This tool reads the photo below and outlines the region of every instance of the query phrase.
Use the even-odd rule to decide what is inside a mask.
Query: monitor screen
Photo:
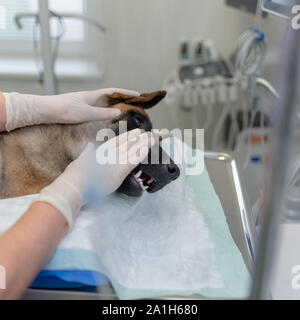
[[[257,1],[259,0],[226,0],[226,4],[229,6],[242,10],[242,11],[250,13],[255,14],[257,10]]]
[[[263,3],[263,10],[270,12],[274,14],[281,15],[279,16],[289,17],[291,12],[291,6],[296,2],[293,0],[264,0]]]

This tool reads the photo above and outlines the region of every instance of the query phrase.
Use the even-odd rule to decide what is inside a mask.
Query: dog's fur
[[[118,121],[125,120],[129,120],[131,111],[137,112],[145,118],[149,119],[144,109],[152,107],[164,97],[166,93],[162,91],[149,94],[144,94],[139,97],[128,96],[117,93],[108,96],[108,99],[110,107],[121,109],[121,114],[118,118],[108,121],[94,121],[80,124],[66,125],[61,124],[47,125],[42,125],[20,128],[8,133],[0,133],[0,199],[30,194],[37,193],[44,187],[48,185],[57,177],[61,174],[70,162],[77,158],[85,146],[89,141],[94,142],[97,132],[101,129],[106,128],[110,128],[117,131]]]

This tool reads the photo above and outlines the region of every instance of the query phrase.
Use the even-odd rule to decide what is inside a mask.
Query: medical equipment
[[[192,48],[193,52],[188,55],[189,59],[184,59],[185,55],[181,54],[180,57],[178,68],[167,77],[163,85],[168,90],[168,94],[166,98],[167,105],[172,106],[173,122],[173,127],[178,127],[178,122],[174,110],[174,104],[180,107],[182,111],[188,112],[192,110],[193,129],[201,127],[198,122],[200,110],[205,110],[206,118],[202,125],[206,130],[212,125],[214,109],[218,101],[218,96],[216,90],[219,84],[219,78],[229,79],[232,75],[229,66],[218,51],[215,44],[212,40],[204,40],[197,38],[194,40]],[[180,53],[184,52],[188,46],[190,53],[191,49],[186,40],[180,43]]]
[[[238,135],[237,144],[235,152],[241,165],[241,166],[246,163],[247,165],[245,170],[243,170],[243,174],[247,183],[247,195],[250,202],[254,209],[253,214],[256,222],[258,222],[258,216],[257,203],[261,202],[257,199],[261,199],[264,185],[265,171],[265,166],[267,162],[268,152],[270,144],[272,133],[271,129],[266,127],[263,129],[254,127],[244,130]]]
[[[254,0],[256,1],[250,0],[226,0],[226,4],[229,6],[236,8],[249,13],[256,14],[257,12],[257,8],[258,2],[261,0]],[[266,17],[266,13],[263,13],[262,17]]]
[[[106,28],[99,22],[85,15],[70,13],[57,13],[50,10],[49,11],[48,0],[38,0],[39,8],[38,12],[22,12],[15,15],[15,22],[19,29],[22,29],[21,19],[26,18],[34,18],[35,22],[33,26],[33,44],[37,67],[40,78],[40,82],[44,83],[46,94],[50,95],[57,93],[55,74],[55,63],[57,58],[60,40],[64,34],[64,26],[63,21],[65,18],[72,19],[79,19],[93,25],[102,32],[106,32]],[[52,46],[52,37],[50,31],[50,19],[54,17],[58,19],[58,24],[61,30],[58,35],[54,37],[55,41],[54,49]],[[40,27],[40,41],[42,61],[42,72],[38,62],[38,44],[36,32],[37,26],[38,24]]]
[[[161,250],[159,256],[174,245],[176,253],[183,244],[185,249],[179,252],[190,252],[190,258],[193,259],[193,248],[200,248],[198,242],[180,241],[181,236],[187,237],[185,229],[192,221],[197,222],[194,227],[199,226],[200,216],[190,216],[194,206],[191,202],[187,208],[184,204],[184,212],[179,212],[178,202],[183,196],[186,200],[192,195],[189,191],[196,192],[195,204],[198,212],[203,214],[205,224],[208,228],[213,243],[216,249],[216,257],[215,264],[224,284],[225,288],[200,289],[204,296],[211,297],[247,296],[247,290],[249,278],[242,261],[240,254],[236,249],[228,229],[227,222],[233,238],[241,252],[245,262],[251,272],[255,248],[255,231],[253,227],[253,222],[248,210],[248,206],[240,180],[235,161],[227,154],[206,154],[206,164],[210,174],[206,171],[200,176],[193,176],[187,181],[190,187],[184,186],[181,195],[176,196],[176,202],[174,196],[181,187],[182,181],[177,180],[173,185],[177,185],[176,190],[170,186],[167,194],[162,191],[159,202],[153,209],[152,204],[157,202],[152,199],[141,198],[140,203],[130,202],[125,198],[117,200],[122,207],[122,212],[112,211],[106,213],[98,210],[93,213],[90,209],[85,211],[79,218],[73,231],[73,236],[70,234],[62,246],[66,255],[63,259],[61,252],[50,261],[51,270],[59,268],[56,263],[63,261],[71,266],[75,252],[69,249],[75,244],[76,234],[81,240],[77,241],[82,249],[106,242],[106,236],[110,233],[109,229],[100,232],[98,222],[104,222],[103,218],[112,219],[117,223],[116,219],[121,219],[120,223],[127,229],[133,227],[135,223],[144,222],[131,230],[134,236],[130,238],[130,233],[116,233],[115,236],[124,235],[123,240],[130,239],[131,247],[131,254],[143,249],[142,259],[150,258],[157,250]],[[123,297],[143,297],[147,292],[145,287],[139,290],[133,286],[127,289],[117,284],[118,293]],[[37,291],[40,298],[47,296],[53,298],[61,296],[58,291],[51,291],[29,290],[28,295],[34,295]],[[164,243],[163,239],[167,236],[172,236],[172,226],[176,226],[177,232],[175,242],[169,242],[167,247],[159,245]],[[80,296],[85,299],[100,296],[96,293],[92,294],[72,293],[68,292],[65,297]],[[150,275],[149,279],[153,286],[161,278],[163,269]],[[104,285],[98,289],[101,297],[107,297],[112,294],[108,286]],[[94,259],[85,254],[80,268],[86,268]],[[223,207],[224,212],[211,184],[209,177],[211,177]],[[148,237],[152,240],[146,242],[149,255],[145,255],[143,244]],[[162,232],[165,218],[171,226],[165,230],[167,234]],[[139,284],[139,276],[143,274],[141,269],[132,280]],[[149,199],[151,203],[149,207],[151,214],[147,217],[145,210]],[[147,230],[139,230],[148,218]],[[180,226],[178,230],[178,214],[183,214]],[[124,256],[123,262],[118,264],[121,271],[127,258]],[[100,237],[101,241],[91,237],[93,229],[97,230],[93,236]],[[134,210],[132,218],[128,220],[128,212]],[[169,262],[168,267],[171,273],[173,262]],[[172,284],[179,285],[181,277],[176,277],[179,281]],[[166,204],[172,212],[163,209]],[[174,201],[174,206],[169,202],[171,196]],[[8,199],[7,206],[11,202],[16,199]],[[169,273],[163,275],[171,280]],[[183,275],[185,269],[180,269],[180,274]],[[192,264],[186,271],[192,271]],[[173,289],[168,294],[176,294]],[[142,238],[135,238],[139,233]],[[188,238],[196,234],[190,233]],[[143,261],[137,260],[138,265]],[[144,287],[148,282],[143,281]],[[158,197],[158,193],[151,195]],[[141,239],[136,243],[134,239]],[[19,207],[15,212],[20,212]],[[0,212],[8,212],[6,209]],[[151,227],[157,226],[157,230]],[[199,264],[196,271],[199,272]],[[191,273],[191,277],[197,276]],[[125,242],[121,244],[126,247]],[[123,283],[127,282],[125,277]],[[203,298],[199,296],[194,297]]]
[[[274,98],[278,99],[279,95],[274,87],[265,79],[261,77],[262,69],[266,54],[266,46],[265,35],[261,30],[261,19],[262,15],[261,0],[255,2],[255,11],[253,1],[239,2],[239,6],[251,7],[256,14],[253,28],[242,33],[236,43],[233,53],[228,60],[224,59],[212,40],[197,38],[193,41],[192,52],[189,56],[190,58],[186,61],[181,60],[177,69],[164,81],[164,87],[168,89],[167,105],[174,109],[174,105],[178,106],[177,116],[172,110],[173,124],[174,128],[180,126],[179,115],[188,118],[182,112],[189,112],[193,130],[200,127],[205,129],[205,147],[212,150],[223,150],[237,152],[238,146],[237,141],[240,134],[245,130],[252,129],[261,129],[261,133],[271,125],[271,111]],[[255,161],[252,157],[252,144],[248,141],[253,138],[250,133],[249,139],[244,141],[246,145],[245,151],[247,156],[243,158],[242,167],[245,171],[251,162]],[[264,149],[264,140],[261,136],[261,148]],[[238,5],[233,1],[228,1],[232,5]],[[269,99],[265,99],[267,95]]]
[[[295,1],[293,0],[263,0],[263,4],[262,9],[267,12],[277,15],[281,17],[288,18],[290,15],[291,11],[291,7]]]
[[[179,47],[180,48],[179,57],[181,61],[181,63],[184,63],[190,59],[190,50],[188,41],[185,39],[181,39]]]
[[[251,160],[251,155],[253,152],[252,148],[255,144],[257,150],[257,146],[259,146],[261,150],[260,154],[265,154],[267,149],[268,133],[270,130],[272,123],[272,114],[273,104],[275,100],[279,98],[277,91],[264,79],[259,78],[255,79],[256,83],[255,94],[253,101],[253,106],[251,111],[249,114],[249,125],[247,131],[249,138],[241,141],[245,143],[246,147],[245,154],[240,155],[243,159],[243,163],[242,167],[245,172]],[[265,157],[260,157],[260,159],[264,164]],[[264,84],[267,83],[267,86]]]
[[[205,129],[205,144],[207,148],[215,150],[224,150],[235,151],[237,146],[237,137],[242,131],[252,127],[259,127],[263,130],[265,125],[269,125],[270,106],[263,101],[264,105],[260,104],[257,88],[262,86],[276,96],[278,96],[277,92],[268,81],[259,77],[266,52],[265,35],[259,30],[254,28],[243,33],[238,40],[233,54],[228,63],[222,57],[211,40],[194,39],[193,52],[188,60],[181,60],[177,70],[167,77],[163,86],[168,89],[167,104],[174,109],[174,104],[180,107],[181,111],[191,112],[192,124],[193,129],[201,127]],[[178,126],[178,120],[172,110],[174,127]],[[248,162],[245,162],[243,168],[247,168]],[[259,116],[261,121],[256,121]]]

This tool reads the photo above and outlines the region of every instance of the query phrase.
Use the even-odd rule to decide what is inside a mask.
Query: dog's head
[[[178,178],[180,171],[178,167],[163,150],[160,146],[153,146],[149,152],[148,157],[148,164],[139,164],[129,175],[124,181],[118,190],[120,192],[130,196],[140,196],[145,191],[153,193],[159,190],[172,181]],[[121,115],[113,121],[115,122],[122,121],[127,121],[127,131],[139,128],[149,132],[152,128],[152,124],[145,110],[151,108],[161,101],[166,95],[166,91],[159,91],[157,92],[140,94],[140,96],[130,96],[118,93],[114,93],[108,96],[110,106],[121,110]],[[151,159],[156,159],[155,165],[151,163]],[[119,134],[118,129],[117,130],[116,134]]]

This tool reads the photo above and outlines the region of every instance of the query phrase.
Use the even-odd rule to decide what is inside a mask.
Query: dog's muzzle
[[[155,146],[150,149],[148,156],[148,163],[146,164],[141,163],[134,169],[124,181],[117,191],[127,195],[136,197],[141,196],[144,191],[151,193],[153,193],[161,189],[172,181],[176,180],[179,176],[180,172],[179,168],[167,154],[163,150],[160,146]],[[157,160],[153,164],[153,159]]]

